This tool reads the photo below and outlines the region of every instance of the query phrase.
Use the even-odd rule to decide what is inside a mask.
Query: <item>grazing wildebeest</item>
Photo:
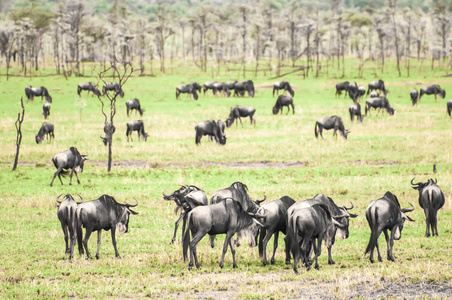
[[[345,129],[343,122],[341,118],[335,115],[334,116],[324,117],[320,119],[317,120],[315,126],[315,137],[318,138],[319,133],[323,140],[323,134],[322,136],[323,129],[327,130],[334,129],[333,135],[334,136],[338,137],[337,136],[338,129],[344,139],[347,139],[347,135],[351,132],[350,131]]]
[[[106,147],[108,142],[110,142],[111,144],[112,136],[115,131],[115,127],[111,122],[107,122],[104,126],[104,133],[107,135],[104,137],[100,137],[103,141],[103,142]]]
[[[209,89],[212,90],[214,89],[214,84],[218,82],[216,81],[212,81],[208,82],[205,82],[203,85],[203,92],[205,96],[206,93]]]
[[[415,106],[417,103],[419,94],[417,90],[418,89],[414,89],[410,91],[410,97],[412,102],[412,106]]]
[[[50,107],[51,107],[49,102],[45,102],[43,105],[42,109],[42,113],[43,113],[45,119],[47,119],[47,118],[50,114]]]
[[[37,144],[41,144],[44,139],[45,136],[48,142],[48,143],[52,141],[50,140],[55,137],[54,134],[54,126],[52,123],[48,123],[44,122],[41,127],[38,133],[35,137],[36,142]]]
[[[81,91],[84,90],[88,91],[87,93],[88,95],[90,91],[91,92],[97,96],[101,96],[101,93],[94,83],[90,82],[86,83],[82,83],[78,84],[77,91],[78,95],[81,96]]]
[[[213,94],[216,95],[218,94],[219,95],[223,94],[227,96],[228,97],[230,97],[231,93],[226,83],[219,83],[217,82],[213,84]]]
[[[425,236],[428,237],[430,236],[430,228],[431,226],[432,236],[438,235],[437,222],[437,214],[438,210],[442,208],[445,202],[445,198],[443,193],[438,185],[436,180],[430,179],[424,183],[420,182],[416,183],[413,183],[414,178],[411,180],[412,188],[419,191],[419,204],[424,211],[426,218],[426,231]]]
[[[117,82],[114,82],[110,83],[105,83],[103,87],[103,93],[101,94],[105,95],[108,91],[115,91],[115,98],[118,94],[122,99],[124,96],[124,92],[121,87],[121,85]]]
[[[447,103],[447,112],[449,116],[450,117],[451,117],[452,107],[452,100],[449,100]]]
[[[183,93],[187,93],[187,95],[191,95],[195,100],[198,100],[198,96],[197,91],[201,92],[201,87],[198,82],[194,82],[186,85],[183,85],[176,87],[176,100],[180,100],[180,94]]]
[[[196,268],[200,267],[197,256],[196,246],[201,239],[207,234],[211,235],[226,234],[226,236],[223,248],[221,262],[220,260],[219,265],[222,269],[224,265],[224,258],[227,251],[228,245],[230,246],[233,260],[233,268],[237,268],[235,257],[235,247],[232,241],[232,236],[239,232],[246,236],[250,247],[256,246],[256,240],[259,228],[262,224],[255,219],[256,215],[251,215],[243,210],[241,204],[230,197],[219,203],[203,206],[199,206],[190,211],[187,216],[187,227],[184,234],[183,245],[183,253],[184,261],[188,258],[187,251],[190,246],[190,261],[188,267],[190,271],[193,267],[193,256]],[[190,241],[190,230],[193,237]]]
[[[139,112],[140,116],[144,116],[143,115],[144,110],[141,108],[140,103],[138,99],[134,98],[126,101],[127,115],[129,118],[129,112],[134,109]]]
[[[357,96],[356,101],[360,101],[362,97],[366,94],[366,90],[365,87],[361,86],[359,86],[357,91],[356,98]]]
[[[279,199],[265,204],[258,209],[257,214],[264,217],[258,219],[263,225],[260,232],[259,239],[259,256],[263,258],[263,264],[268,265],[267,257],[266,252],[267,245],[273,234],[274,238],[273,254],[271,258],[271,264],[274,265],[275,263],[275,255],[278,245],[279,231],[286,235],[286,220],[287,210],[296,202],[288,196],[284,196]],[[286,262],[288,259],[286,256]]]
[[[287,212],[287,233],[286,237],[290,236],[291,243],[290,248],[294,261],[293,269],[295,273],[298,273],[298,263],[300,257],[309,271],[314,260],[315,262],[315,269],[319,269],[318,258],[321,254],[321,245],[323,240],[329,240],[336,230],[345,226],[338,222],[336,219],[343,216],[333,216],[326,204],[315,204],[315,205],[304,207],[300,207],[293,209],[291,213]],[[314,257],[312,260],[308,257],[312,247],[314,251]]]
[[[76,202],[73,197],[69,194],[65,195],[63,201],[59,200],[61,193],[56,199],[58,206],[57,215],[61,225],[63,231],[66,248],[65,253],[70,253],[70,247],[68,242],[70,237],[70,244],[77,242],[74,238],[74,234],[75,230],[74,225],[75,212],[79,204],[83,203],[83,198],[79,195],[82,201],[80,202]]]
[[[220,129],[222,135],[225,136],[225,134],[226,122],[220,119],[218,121],[217,119],[217,124]],[[215,137],[215,135],[208,135],[209,141],[214,141],[218,143],[220,142],[218,138]]]
[[[170,243],[172,244],[175,242],[177,230],[180,223],[183,219],[182,233],[185,231],[186,219],[186,214],[190,211],[195,207],[202,205],[207,205],[207,198],[205,192],[195,186],[182,185],[180,188],[169,195],[167,195],[163,191],[163,196],[164,200],[169,201],[174,201],[176,205],[175,213],[180,212],[179,217],[175,223],[174,235]]]
[[[52,98],[46,88],[42,86],[41,87],[37,87],[27,86],[25,89],[25,93],[28,100],[33,101],[35,96],[41,96],[41,102],[45,96],[45,98],[47,102],[52,103]]]
[[[82,203],[77,207],[75,216],[76,234],[80,256],[83,254],[83,248],[85,249],[88,259],[92,258],[88,249],[88,241],[90,236],[93,231],[97,231],[98,233],[97,251],[95,256],[98,260],[101,241],[101,233],[102,229],[107,231],[111,229],[111,236],[116,258],[121,258],[117,249],[115,234],[117,229],[122,234],[128,232],[129,218],[130,214],[139,214],[130,208],[138,205],[136,198],[136,204],[132,205],[127,203],[123,204],[119,203],[112,197],[108,195],[103,195],[95,200]],[[71,245],[71,258],[73,257],[74,249],[73,245]],[[82,226],[86,229],[85,236],[83,239]]]
[[[355,102],[358,100],[359,90],[358,91],[358,86],[356,82],[352,82],[354,83],[350,83],[347,89],[349,97]]]
[[[234,90],[235,90],[235,84],[238,82],[236,81],[233,81],[229,82],[225,82],[225,84],[227,87],[229,91]]]
[[[130,135],[130,140],[133,141],[132,136],[133,131],[137,131],[139,142],[141,137],[146,143],[146,141],[149,136],[149,134],[145,132],[143,120],[135,120],[127,123],[127,129],[126,131],[127,141],[129,141],[129,137]]]
[[[225,134],[221,130],[221,129],[218,124],[215,120],[208,120],[198,123],[195,127],[196,133],[195,142],[197,145],[200,144],[201,139],[203,135],[213,136],[216,142],[221,145],[225,145],[226,143],[226,138]]]
[[[370,98],[374,98],[379,97],[379,93],[376,91],[372,91],[370,94]]]
[[[370,115],[370,112],[371,108],[379,109],[378,110],[377,117],[380,111],[382,111],[382,115],[383,113],[382,108],[386,110],[387,111],[389,115],[394,115],[395,110],[390,105],[386,97],[379,97],[377,98],[370,98],[366,100],[365,115],[366,117],[368,111]]]
[[[440,98],[444,99],[446,94],[445,90],[444,90],[438,85],[430,85],[432,86],[424,87],[423,87],[420,89],[419,102],[421,102],[421,99],[424,94],[430,95],[433,94],[435,95],[435,102],[437,102],[437,96],[439,93]]]
[[[234,86],[234,95],[232,96],[244,96],[245,92],[247,92],[249,97],[254,97],[255,91],[253,81],[249,80],[248,81],[236,82]]]
[[[294,96],[294,92],[289,82],[285,81],[280,81],[282,82],[278,82],[273,85],[273,97],[275,94],[275,90],[278,96],[279,92],[279,90],[283,89],[285,93],[285,91],[289,92],[289,93],[293,98]]]
[[[369,95],[370,92],[374,90],[378,90],[385,95],[386,95],[387,91],[386,92],[384,81],[380,79],[381,80],[370,82],[368,85],[367,95]]]
[[[231,108],[229,116],[226,121],[226,126],[229,128],[238,118],[243,128],[243,124],[241,118],[242,117],[250,117],[250,123],[251,125],[255,124],[255,120],[253,117],[256,110],[256,109],[252,107],[240,106],[235,106]],[[238,126],[238,122],[236,122],[236,127]]]
[[[52,187],[54,180],[57,175],[62,185],[63,185],[60,174],[64,176],[63,177],[69,173],[69,169],[71,169],[70,176],[70,180],[69,185],[71,185],[72,179],[73,174],[75,173],[77,180],[78,184],[80,184],[80,181],[78,177],[78,173],[82,173],[83,171],[84,164],[87,155],[81,155],[78,150],[74,147],[70,147],[70,149],[57,154],[52,159],[53,164],[57,169],[50,184],[51,188]]]
[[[388,190],[381,199],[371,201],[369,205],[366,209],[366,218],[369,224],[371,230],[371,234],[369,242],[365,252],[365,254],[370,253],[370,259],[371,263],[374,263],[373,253],[376,246],[379,260],[381,262],[382,260],[379,249],[378,239],[382,232],[384,233],[387,244],[387,260],[395,261],[392,252],[394,240],[400,240],[405,220],[414,221],[405,214],[414,210],[414,207],[411,203],[412,209],[401,209],[399,202],[396,196],[390,192]],[[392,232],[390,237],[388,233],[389,229]]]
[[[293,98],[289,96],[282,95],[278,96],[278,97],[274,107],[272,108],[273,115],[277,115],[280,110],[282,115],[283,111],[283,107],[285,106],[288,108],[287,115],[290,111],[290,105],[292,108],[293,114],[295,113],[294,108],[293,102]]]
[[[361,107],[359,103],[358,102],[354,102],[349,108],[349,110],[351,121],[352,123],[354,120],[355,115],[357,120],[357,121],[362,122],[363,120],[363,118],[361,112]]]
[[[287,214],[290,215],[297,209],[303,208],[320,204],[326,205],[331,213],[343,227],[339,227],[339,232],[342,239],[347,239],[349,236],[349,218],[356,218],[358,215],[347,212],[355,207],[352,202],[350,207],[343,206],[341,207],[337,206],[331,198],[326,196],[322,194],[317,194],[314,198],[305,200],[297,203],[293,205],[288,209]],[[335,241],[336,232],[338,228],[334,227],[330,233],[325,238],[325,243],[327,247],[328,251],[328,263],[333,264],[335,263],[332,258],[332,246],[334,245]],[[286,245],[286,264],[290,264],[290,254],[289,252],[293,245],[293,237],[287,234],[285,239]]]
[[[344,82],[336,84],[336,91],[335,95],[336,97],[340,96],[342,91],[345,91],[345,96],[347,95],[348,89],[350,82],[346,81],[347,82]]]

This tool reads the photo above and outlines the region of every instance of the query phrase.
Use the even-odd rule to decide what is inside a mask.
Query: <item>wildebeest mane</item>
[[[384,194],[384,197],[395,203],[399,209],[399,211],[401,207],[397,197],[392,193],[388,191]]]
[[[115,212],[116,218],[118,221],[121,213],[122,213],[123,209],[123,205],[119,203],[111,196],[104,194],[98,199],[104,206],[107,210],[107,211],[114,210]]]

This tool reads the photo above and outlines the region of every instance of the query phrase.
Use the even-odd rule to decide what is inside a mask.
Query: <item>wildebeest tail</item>
[[[315,137],[318,138],[318,124],[316,121],[315,128]]]
[[[73,220],[74,228],[75,229],[78,246],[79,254],[81,255],[84,253],[83,242],[82,240],[83,238],[82,226],[80,218],[80,214],[82,210],[82,209],[75,211]]]
[[[377,243],[378,239],[378,207],[376,207],[375,210],[375,219],[370,221],[371,233],[370,239],[366,249],[365,254],[367,254],[371,252],[375,247]]]
[[[260,231],[258,244],[259,256],[260,257],[262,258],[263,256],[263,241],[265,237],[267,232],[266,228],[261,228]]]
[[[183,254],[184,262],[189,259],[187,254],[190,241],[190,232],[191,216],[191,212],[189,212],[187,216],[187,221],[185,231],[183,237]]]

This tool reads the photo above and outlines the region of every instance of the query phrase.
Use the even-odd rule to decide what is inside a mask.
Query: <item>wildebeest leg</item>
[[[232,241],[232,237],[229,241],[229,247],[230,245],[233,261],[233,268],[237,268],[236,260],[235,258],[236,250],[234,245],[233,245],[234,243]]]
[[[424,208],[424,212],[426,217],[426,228],[425,237],[429,237],[430,235],[430,225],[432,228],[432,233],[434,236],[433,226],[434,225],[430,223],[429,216],[429,211],[428,207],[426,208]]]
[[[265,232],[261,232],[266,235],[265,236],[262,242],[262,251],[263,263],[264,265],[268,265],[267,257],[266,255],[266,251],[267,245],[273,234],[273,230],[270,229],[270,228],[264,233]],[[276,234],[275,236],[275,242],[276,240]],[[274,261],[271,263],[274,264]]]
[[[170,244],[174,244],[176,237],[177,230],[180,223],[182,219],[185,215],[185,213],[181,213],[178,219],[175,223],[175,225],[174,234],[172,239],[170,243]],[[183,228],[182,233],[186,232],[185,231]]]
[[[277,229],[274,234],[274,239],[273,254],[271,260],[271,264],[274,265],[275,263],[275,258],[276,250],[278,246],[279,231]]]
[[[265,237],[267,232],[266,228],[261,228],[259,235],[258,245],[259,257],[262,258],[263,256],[263,241]]]
[[[239,116],[238,118],[242,126],[243,129],[243,124],[241,118]]]
[[[293,103],[291,104],[293,113],[294,115],[295,112]]]
[[[231,238],[232,240],[233,233],[229,232],[227,232],[223,248],[222,257],[220,261],[219,265],[222,269],[224,266],[224,262],[225,254],[226,254],[229,243],[231,243]],[[232,245],[231,248],[232,250]],[[234,267],[236,267],[235,265]],[[235,258],[234,259],[235,261]]]
[[[214,244],[216,235],[211,235],[209,236],[211,247],[212,248],[214,248]]]
[[[117,248],[115,236],[115,228],[113,228],[112,227],[111,232],[112,243],[114,247],[115,253],[116,258],[122,259],[121,258],[121,256],[120,256],[118,251]]]
[[[288,238],[288,234],[287,234],[284,239],[285,245],[285,251],[286,257],[285,264],[288,265],[290,264],[291,257],[290,252],[290,238]]]
[[[50,187],[52,187],[55,177],[58,175],[58,177],[62,185],[63,185],[63,183],[60,176],[60,172],[62,171],[62,168],[58,168],[54,175],[54,176],[50,184]]]
[[[193,237],[191,241],[190,242],[190,257],[189,270],[191,270],[193,266],[193,257],[195,261],[196,268],[199,269],[200,265],[197,258],[196,246],[199,241],[204,237],[206,233],[203,233],[197,232]]]
[[[384,230],[385,237],[387,244],[387,259],[393,261],[395,261],[392,253],[393,246],[394,240],[394,236],[395,230],[392,230],[391,234],[391,238],[389,238],[388,231],[386,230]]]
[[[100,253],[101,238],[101,229],[97,231],[98,233],[97,247],[97,251],[95,256],[97,260],[98,259],[100,258],[99,251]]]
[[[315,256],[313,260],[315,260],[315,269],[319,270],[318,258],[321,254],[321,246],[323,238],[323,236],[319,236],[317,239],[317,246],[315,241],[313,242],[314,248]]]
[[[74,169],[76,168],[72,169],[75,174],[77,179],[77,183],[80,184],[80,180],[79,180],[77,171]],[[71,185],[72,175],[72,174],[71,172],[70,181],[69,185]]]
[[[65,253],[69,253],[70,249],[69,250],[68,239],[68,226],[65,224],[61,223],[61,226],[63,231],[64,237],[66,248]]]
[[[85,236],[83,240],[83,244],[87,255],[87,259],[90,259],[91,257],[91,256],[88,249],[88,241],[90,236],[92,232],[92,228],[88,228],[88,226],[86,229]]]
[[[200,144],[200,141],[202,137],[202,134],[201,134],[197,132],[196,135],[195,141],[196,145]]]

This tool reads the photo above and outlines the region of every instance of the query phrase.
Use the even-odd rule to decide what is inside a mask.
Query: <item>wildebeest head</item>
[[[387,107],[387,111],[389,115],[394,115],[395,111],[395,109],[391,107]]]
[[[139,214],[136,212],[129,208],[131,207],[135,207],[138,205],[138,201],[136,198],[136,203],[135,205],[127,204],[121,205],[121,212],[117,220],[116,229],[122,234],[127,233],[128,231],[129,218],[130,214],[135,214],[133,215]]]
[[[444,99],[446,94],[445,90],[444,89],[440,89],[442,88],[438,85],[438,87],[440,91],[440,93],[439,94],[442,99]]]
[[[395,240],[399,240],[401,237],[401,233],[403,229],[404,223],[407,219],[408,220],[413,222],[414,220],[410,218],[410,217],[405,214],[408,212],[410,212],[414,210],[414,206],[410,203],[408,204],[410,204],[412,208],[406,209],[401,209],[399,213],[399,216],[401,220],[397,226],[394,233],[394,238]]]
[[[279,112],[280,108],[276,106],[274,106],[272,110],[273,114],[273,115],[277,115]]]
[[[75,171],[78,173],[82,173],[83,172],[84,162],[88,159],[85,157],[89,155],[80,155],[80,161],[79,165],[75,167]]]

